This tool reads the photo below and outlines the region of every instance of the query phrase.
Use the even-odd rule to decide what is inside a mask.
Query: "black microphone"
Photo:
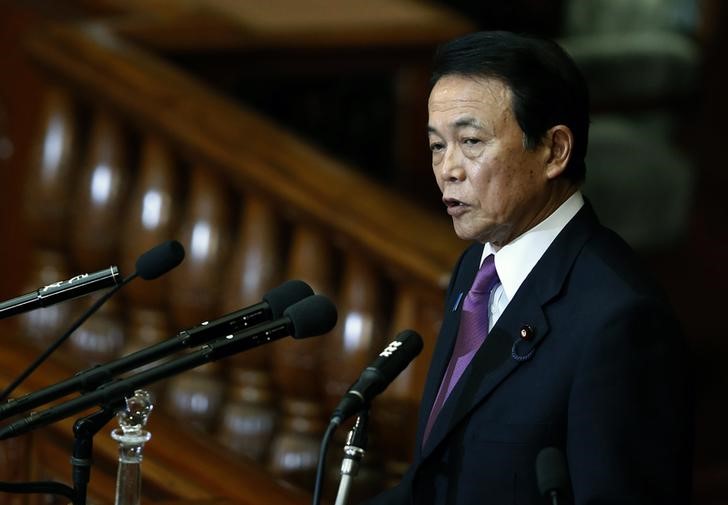
[[[135,264],[135,274],[145,280],[152,280],[157,278],[179,265],[183,260],[185,256],[185,250],[181,243],[175,240],[169,240],[158,245],[139,256]]]
[[[56,282],[40,288],[34,291],[0,303],[0,319],[39,308],[46,307],[64,301],[76,298],[93,292],[120,284],[122,279],[117,266],[110,267],[96,272],[77,275],[67,280]]]
[[[207,342],[216,338],[239,332],[266,321],[280,318],[289,306],[314,294],[312,288],[306,283],[300,280],[289,280],[264,295],[261,302],[226,315],[212,321],[206,321],[194,327],[181,331],[179,335],[184,340],[187,347],[192,347]]]
[[[281,318],[271,321],[262,323],[241,333],[220,338],[201,348],[201,352],[205,353],[207,361],[215,361],[290,335],[295,339],[300,339],[323,334],[329,332],[336,324],[338,317],[336,307],[326,296],[316,294],[308,297],[296,303],[285,309]]]
[[[9,385],[0,394],[0,401],[5,400],[17,387],[24,380],[78,328],[112,296],[122,287],[138,276],[146,280],[152,280],[164,274],[181,263],[185,254],[184,247],[177,241],[171,240],[162,243],[144,253],[137,259],[135,272],[118,283],[101,297],[78,318],[65,333],[49,345],[47,349],[39,356]],[[53,303],[59,302],[68,299],[72,295],[63,298],[59,296]],[[74,289],[65,290],[66,294],[71,291],[75,293]],[[87,281],[84,286],[88,285]]]
[[[404,330],[382,351],[374,362],[364,370],[355,383],[351,386],[334,411],[330,422],[337,425],[357,413],[369,404],[373,398],[379,394],[399,375],[420,352],[423,347],[422,339],[418,333],[412,330]]]
[[[107,404],[118,401],[140,387],[196,367],[281,338],[290,335],[297,339],[318,335],[328,332],[335,326],[337,318],[336,308],[329,299],[321,295],[313,295],[287,308],[281,318],[257,326],[240,333],[220,338],[196,351],[184,355],[176,359],[145,370],[137,374],[104,385],[93,391],[45,410],[26,417],[0,428],[0,441],[51,423],[82,411],[96,404]]]
[[[90,391],[112,380],[117,375],[150,363],[186,348],[191,348],[228,335],[240,332],[252,326],[281,317],[286,309],[313,294],[311,287],[301,280],[289,280],[267,292],[262,298],[261,302],[214,320],[180,332],[176,336],[112,361],[84,370],[65,380],[0,405],[0,420],[77,391]]]
[[[542,496],[551,498],[552,505],[558,505],[559,497],[566,497],[569,489],[569,480],[566,460],[562,452],[557,447],[546,447],[539,452],[536,461],[536,474],[539,490]]]
[[[102,289],[120,285],[132,279],[123,280],[117,266],[110,267],[96,272],[77,275],[67,280],[56,282],[10,300],[0,303],[0,319],[80,297]],[[168,241],[157,246],[141,255],[136,262],[136,275],[146,280],[155,279],[179,264],[184,257],[184,248],[178,241]]]

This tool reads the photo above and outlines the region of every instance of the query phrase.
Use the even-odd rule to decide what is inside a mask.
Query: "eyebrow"
[[[454,124],[455,127],[458,128],[472,127],[480,129],[484,129],[485,127],[481,121],[476,118],[472,117],[466,117],[457,120]]]
[[[466,117],[456,120],[452,125],[457,129],[467,128],[469,127],[476,128],[482,130],[486,129],[485,125],[479,119],[472,117]],[[432,133],[439,134],[436,128],[429,125],[427,126],[428,133]]]

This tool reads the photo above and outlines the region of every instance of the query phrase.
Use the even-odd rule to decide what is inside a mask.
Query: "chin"
[[[473,241],[484,242],[481,238],[481,234],[475,233],[470,230],[460,230],[456,227],[454,231],[457,237],[462,240],[469,241]]]
[[[494,220],[482,220],[477,223],[470,222],[468,226],[463,226],[464,223],[453,222],[455,234],[462,240],[483,243],[490,242],[496,244],[501,242],[508,236],[511,227],[506,225],[496,223]]]

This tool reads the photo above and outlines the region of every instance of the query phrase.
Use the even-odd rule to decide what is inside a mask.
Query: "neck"
[[[536,226],[551,215],[579,189],[578,185],[566,179],[553,181],[552,191],[548,195],[543,205],[530,217],[525,226],[513,231],[501,240],[494,240],[490,242],[496,251]]]

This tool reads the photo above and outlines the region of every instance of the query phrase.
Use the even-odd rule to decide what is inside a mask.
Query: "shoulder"
[[[575,260],[561,293],[549,308],[559,321],[568,321],[577,348],[584,348],[604,353],[606,348],[611,348],[615,353],[622,352],[627,348],[649,348],[654,345],[661,347],[667,345],[675,350],[684,349],[684,337],[680,323],[664,291],[648,266],[630,246],[615,233],[606,228],[599,226],[585,243]]]
[[[573,271],[573,282],[580,282],[583,290],[613,293],[619,293],[623,296],[632,296],[642,299],[650,299],[660,302],[667,303],[665,293],[647,263],[620,237],[615,233],[607,228],[599,226],[588,241],[584,245],[574,264]]]
[[[613,327],[637,320],[642,326],[651,320],[677,326],[676,319],[666,295],[647,264],[628,244],[613,231],[601,225],[590,206],[585,206],[556,239],[539,264],[538,273],[528,287],[533,290],[540,289],[553,296],[547,306],[548,312],[557,320],[579,330],[580,334],[588,334],[600,328]]]

